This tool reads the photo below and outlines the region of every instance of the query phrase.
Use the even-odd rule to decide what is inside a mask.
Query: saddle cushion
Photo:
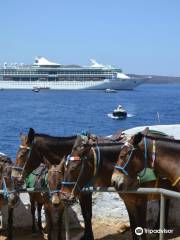
[[[44,167],[40,166],[31,173],[27,176],[26,181],[26,187],[29,188],[33,188],[38,189],[43,188],[47,188],[47,173],[48,171],[46,167]]]
[[[138,175],[140,180],[140,183],[150,182],[151,181],[155,181],[157,178],[155,174],[153,169],[149,168],[146,168],[145,176],[143,173],[144,172],[144,168]],[[142,176],[143,174],[144,176]]]

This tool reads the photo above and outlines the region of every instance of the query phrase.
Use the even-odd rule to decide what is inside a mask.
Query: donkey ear
[[[48,159],[44,157],[44,163],[47,167],[49,170],[51,166],[52,166]]]
[[[146,127],[142,132],[142,134],[146,136],[147,135],[149,131],[149,127]]]
[[[24,136],[22,132],[20,132],[19,136],[22,143],[25,142],[26,138],[25,134]]]
[[[64,156],[60,162],[58,166],[59,170],[63,173],[61,174],[64,174],[64,165],[66,161],[66,156]]]
[[[141,141],[143,137],[142,133],[140,132],[136,134],[135,133],[133,140],[133,145],[138,145]]]
[[[34,139],[35,132],[34,129],[30,128],[28,134],[27,139],[27,143],[32,143],[32,142]]]

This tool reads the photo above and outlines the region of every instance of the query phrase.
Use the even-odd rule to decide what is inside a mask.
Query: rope
[[[177,184],[180,180],[180,175],[172,184],[173,187],[177,185]]]

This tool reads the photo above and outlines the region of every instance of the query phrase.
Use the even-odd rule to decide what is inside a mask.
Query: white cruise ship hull
[[[129,79],[116,79],[110,80],[106,79],[101,81],[16,81],[4,80],[0,80],[0,89],[32,89],[36,87],[39,88],[48,88],[54,90],[104,90],[108,88],[118,90],[131,90],[133,89],[142,83],[146,79],[131,78]]]

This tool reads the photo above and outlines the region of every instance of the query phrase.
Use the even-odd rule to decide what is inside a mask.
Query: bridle
[[[122,151],[124,147],[128,147],[129,149],[127,155],[128,153],[127,160],[126,162],[122,161],[124,162],[124,166],[119,166],[118,163],[116,163],[115,168],[116,169],[123,172],[124,174],[128,176],[128,171],[127,173],[126,169],[128,165],[131,160],[132,155],[135,150],[134,146],[128,142],[124,142],[126,143],[122,146],[121,151]]]
[[[24,149],[28,150],[28,154],[25,163],[24,161],[24,165],[22,167],[18,166],[13,166],[12,169],[17,170],[19,172],[21,172],[21,176],[24,176],[24,171],[27,164],[29,160],[31,155],[32,149],[35,143],[35,142],[34,140],[31,144],[31,146],[27,146],[21,145],[19,147],[20,149]]]
[[[20,145],[19,148],[21,149],[25,149],[29,151],[28,154],[26,161],[24,163],[23,167],[17,166],[13,166],[12,168],[18,171],[21,171],[22,173],[23,174],[25,167],[30,157],[31,152],[32,148],[33,147],[31,147]]]
[[[52,197],[53,194],[61,192],[60,188],[58,189],[57,187],[55,190],[51,190],[49,183],[48,181],[47,185],[49,192],[50,197]],[[47,174],[48,176],[49,172],[55,172],[62,173],[62,171],[55,169],[53,170],[48,170]],[[61,183],[61,182],[60,181],[60,183]]]
[[[147,145],[147,138],[151,139],[152,141],[152,154],[151,159],[152,157],[151,169],[153,169],[155,168],[155,164],[157,155],[156,146],[156,140],[150,137],[143,135],[144,149],[144,169],[137,173],[137,178],[139,178],[139,179],[144,177],[146,173],[147,167],[147,160],[148,156]],[[123,146],[122,148],[126,146],[126,148],[127,146],[130,150],[128,154],[127,161],[124,165],[125,166],[119,166],[118,163],[118,161],[116,165],[115,168],[116,169],[122,172],[127,176],[130,177],[127,170],[126,169],[128,165],[132,159],[132,155],[133,153],[136,149],[133,145],[128,142],[126,142]],[[172,182],[172,179],[170,180],[172,183],[173,188],[174,187],[177,185],[180,180],[180,176],[179,176]]]
[[[127,155],[127,160],[125,163],[123,160],[124,164],[123,166],[119,166],[117,161],[117,164],[116,162],[115,169],[116,169],[120,171],[124,174],[129,177],[128,171],[126,170],[129,164],[132,159],[132,156],[134,152],[137,148],[134,147],[134,145],[128,142],[124,142],[126,143],[122,146],[121,152],[123,148],[126,147],[129,149]],[[143,138],[144,144],[144,170],[140,171],[137,175],[139,175],[137,176],[141,178],[146,174],[147,164],[147,141],[146,137]]]
[[[72,190],[72,193],[77,192],[75,191],[79,192],[81,191],[80,182],[83,173],[85,168],[85,164],[88,158],[85,156],[80,157],[78,156],[74,157],[70,155],[68,155],[66,159],[65,165],[68,166],[69,162],[74,161],[80,161],[81,163],[81,167],[80,172],[76,181],[75,182],[65,181],[61,182],[61,184],[67,187],[72,186],[74,186]],[[87,188],[93,185],[94,182],[96,178],[99,168],[101,160],[100,155],[100,150],[98,145],[95,146],[97,147],[91,147],[89,150],[88,155],[91,150],[93,151],[94,169],[93,176],[91,179],[84,187]]]

